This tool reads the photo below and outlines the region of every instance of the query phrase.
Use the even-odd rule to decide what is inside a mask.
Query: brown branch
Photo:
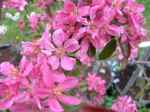
[[[134,84],[138,76],[142,76],[140,75],[144,73],[144,68],[140,66],[138,66],[138,67],[131,77],[130,79],[121,93],[121,95],[125,95],[133,84]]]

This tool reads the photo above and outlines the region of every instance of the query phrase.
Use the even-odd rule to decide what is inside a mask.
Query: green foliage
[[[139,112],[150,112],[150,108],[147,108],[143,106],[143,108],[142,106],[139,110]]]
[[[150,13],[149,15],[150,11],[150,0],[137,0],[138,2],[144,4],[145,8],[144,16],[146,17],[146,25],[149,30],[150,30]],[[149,34],[150,36],[150,32],[148,30]]]
[[[105,106],[111,108],[113,102],[115,98],[112,96],[106,96],[104,103]]]
[[[108,58],[112,56],[112,55],[116,49],[117,45],[117,41],[114,37],[112,40],[110,40],[102,50],[99,55],[99,57],[98,55],[99,60],[103,60]]]

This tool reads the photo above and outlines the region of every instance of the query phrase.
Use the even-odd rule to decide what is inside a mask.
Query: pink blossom
[[[14,65],[9,62],[4,62],[0,64],[0,109],[9,109],[13,112],[29,112],[33,111],[42,112],[63,112],[64,110],[61,104],[70,105],[79,105],[81,101],[76,96],[70,95],[72,89],[74,89],[73,93],[77,94],[82,97],[82,90],[83,92],[83,99],[88,100],[84,93],[88,89],[89,93],[87,93],[90,97],[91,93],[97,93],[92,99],[96,105],[101,100],[105,94],[106,90],[106,83],[97,73],[89,73],[88,76],[81,75],[81,82],[79,82],[78,77],[72,77],[71,73],[78,68],[82,74],[84,70],[81,68],[88,67],[92,67],[93,62],[96,60],[95,56],[90,53],[93,49],[97,51],[101,50],[106,44],[109,41],[113,38],[118,38],[120,45],[129,44],[131,53],[130,58],[135,58],[138,52],[137,46],[140,41],[146,39],[147,32],[144,27],[144,19],[143,15],[144,7],[134,0],[81,0],[77,3],[75,3],[70,0],[64,0],[63,8],[56,12],[56,14],[49,16],[47,12],[39,14],[37,13],[31,13],[29,17],[29,25],[32,31],[31,33],[36,32],[39,25],[46,26],[45,30],[40,38],[33,41],[22,42],[22,49],[21,53],[22,57],[18,65]],[[117,101],[113,104],[112,109],[118,112],[138,112],[134,101],[128,96],[118,97]],[[6,0],[3,7],[8,8],[14,8],[20,11],[24,9],[27,4],[26,0]],[[47,11],[48,7],[53,3],[53,0],[38,0],[35,5]],[[124,58],[120,46],[117,49],[117,54],[122,58]],[[21,20],[19,26],[22,31],[24,28],[24,24]],[[77,60],[81,62],[80,64],[76,64]],[[83,88],[79,88],[80,86],[84,86]]]
[[[53,0],[38,0],[37,2],[37,6],[41,8],[46,8],[53,3]]]
[[[40,111],[35,103],[36,102],[31,101],[27,101],[29,102],[17,103],[15,103],[10,109],[11,112],[40,112]],[[46,111],[45,111],[43,112],[48,112]]]
[[[118,97],[116,101],[114,102],[112,106],[112,110],[116,111],[117,112],[137,112],[137,107],[135,101],[134,102],[130,96],[120,96],[122,97]]]
[[[79,51],[76,53],[76,57],[80,60],[81,63],[87,65],[87,66],[91,66],[93,61],[94,61],[94,58],[89,56],[88,53],[89,49],[90,51],[89,41],[86,39],[85,39],[81,42]]]
[[[25,56],[28,56],[33,57],[38,56],[36,55],[40,53],[40,45],[38,41],[28,42],[29,41],[25,42],[22,42],[22,49],[21,54]]]
[[[46,84],[44,85],[49,87],[50,86],[55,82],[63,82],[65,78],[65,74],[63,72],[54,70],[51,70],[48,64],[46,63],[42,63],[41,67],[40,68],[41,72],[43,76],[42,76],[44,84]]]
[[[19,64],[19,71],[22,77],[23,76],[27,76],[32,74],[34,66],[32,62],[31,62],[24,56],[23,56]]]
[[[39,87],[37,88],[36,93],[39,97],[48,97],[48,105],[51,111],[54,112],[63,112],[64,110],[60,103],[58,102],[60,102],[67,105],[76,105],[80,104],[81,101],[79,101],[81,100],[73,96],[67,95],[65,95],[65,93],[76,87],[78,85],[78,81],[77,78],[73,77],[66,77],[62,82],[58,82],[57,84],[54,83],[50,85],[50,83],[48,88],[48,86],[43,88],[44,87],[39,88]]]
[[[10,108],[13,104],[15,100],[15,97],[17,93],[16,94],[17,90],[17,87],[18,89],[17,84],[8,85],[1,83],[0,84],[0,92],[1,90],[0,95],[0,110],[4,110]]]
[[[40,17],[40,15],[35,13],[36,12],[32,12],[29,17],[29,23],[30,27],[33,32],[37,29],[39,23]]]
[[[55,17],[53,21],[53,28],[55,29],[59,29],[60,28],[67,32],[69,34],[74,33],[75,29],[76,31],[76,25],[75,27],[76,20],[75,16],[66,14],[67,13],[62,12],[58,12],[58,13]],[[60,20],[61,18],[61,22]]]
[[[25,27],[25,23],[23,19],[20,19],[18,22],[18,26],[21,31],[24,31]]]
[[[59,29],[57,30],[53,33],[52,38],[48,40],[48,39],[45,35],[43,38],[45,42],[46,40],[47,44],[44,44],[47,45],[48,43],[49,47],[48,45],[46,48],[42,50],[44,54],[45,53],[48,57],[49,63],[54,70],[58,69],[59,65],[60,66],[65,70],[69,70],[68,71],[73,69],[75,65],[76,61],[76,59],[74,58],[69,56],[69,53],[72,53],[78,50],[79,49],[79,45],[77,40],[73,39],[68,39],[67,35],[65,33],[62,29]],[[45,38],[47,39],[44,39]]]
[[[0,73],[2,73],[4,75],[10,76],[14,76],[18,75],[18,69],[12,64],[8,62],[4,62],[0,64]]]
[[[147,35],[146,31],[143,26],[144,20],[142,13],[144,9],[143,5],[140,4],[135,1],[125,0],[117,0],[113,1],[109,0],[104,0],[98,1],[100,0],[94,0],[84,1],[80,0],[78,5],[76,5],[68,0],[66,2],[65,0],[64,8],[56,14],[54,21],[54,22],[57,27],[57,29],[60,28],[64,29],[65,32],[72,30],[71,32],[73,33],[73,37],[78,39],[82,41],[88,40],[88,44],[92,44],[96,49],[103,48],[104,46],[112,37],[121,38],[121,43],[123,43],[124,38],[126,34],[126,38],[130,42],[128,43],[132,46],[131,49],[137,47],[137,43],[138,43],[144,39],[146,39],[146,35]],[[80,14],[80,10],[86,6],[87,7],[85,12],[81,10],[81,12],[84,12],[84,14]],[[131,54],[133,54],[132,51],[134,50],[131,50]],[[129,16],[127,17],[127,19],[125,15]],[[84,2],[89,2],[87,3]],[[63,19],[60,18],[65,18]]]
[[[99,95],[103,96],[104,95],[106,90],[105,83],[106,83],[105,80],[104,80],[100,77],[99,77],[95,74],[88,74],[87,81],[88,86],[88,90],[93,91],[93,90],[96,91]]]
[[[6,0],[5,2],[4,0],[3,7],[6,8],[12,8],[16,9],[20,11],[23,11],[26,5],[27,5],[27,1],[25,0]]]
[[[70,35],[71,34],[77,31],[78,31],[79,27],[77,23],[78,22],[84,21],[85,20],[81,17],[84,16],[88,15],[89,11],[89,8],[91,7],[87,6],[82,7],[78,7],[70,0],[66,0],[64,3],[64,8],[58,12],[54,18],[53,23],[54,30],[55,29],[60,29],[60,28],[64,30],[66,33]],[[61,22],[60,20],[61,18]]]
[[[4,62],[0,64],[0,73],[5,76],[3,77],[5,78],[1,79],[3,83],[4,82],[8,84],[14,83],[22,81],[26,81],[24,78],[24,77],[32,74],[33,66],[34,65],[25,58],[27,57],[23,57],[20,63],[20,64],[19,68],[15,67],[15,66],[8,62]]]

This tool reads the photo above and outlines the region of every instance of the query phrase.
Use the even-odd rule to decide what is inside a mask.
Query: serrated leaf
[[[103,49],[98,56],[99,60],[103,60],[108,58],[112,56],[112,55],[116,49],[117,45],[117,40],[114,38],[110,40]]]

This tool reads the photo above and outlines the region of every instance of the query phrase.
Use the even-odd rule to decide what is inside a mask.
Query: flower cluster
[[[53,3],[53,0],[37,0],[37,6],[41,8],[46,8]]]
[[[105,90],[106,92],[105,88],[106,90],[105,86],[105,82],[106,84],[105,80],[104,80],[100,77],[96,76],[96,74],[89,74],[87,78],[88,88],[89,91],[95,91],[101,96],[105,95]]]
[[[52,70],[48,65],[46,59],[41,65],[29,62],[26,57],[23,57],[19,65],[19,68],[17,68],[13,65],[8,62],[5,62],[1,63],[0,67],[0,71],[3,75],[0,76],[4,78],[0,80],[0,88],[1,92],[0,97],[1,97],[0,102],[0,109],[5,109],[9,108],[12,112],[20,112],[25,111],[23,112],[36,111],[40,111],[49,112],[44,110],[49,110],[49,109],[54,112],[62,112],[64,111],[62,107],[59,102],[69,105],[76,105],[80,104],[81,100],[74,96],[68,95],[68,92],[72,89],[78,86],[78,79],[72,76],[65,76],[63,72],[59,71]],[[19,106],[22,105],[21,107]]]
[[[134,0],[90,0],[88,1],[80,0],[78,4],[77,5],[72,2],[67,0],[64,4],[64,8],[57,13],[53,21],[53,25],[54,29],[62,28],[68,35],[71,35],[82,43],[85,43],[82,45],[81,43],[81,47],[87,45],[86,49],[88,49],[90,44],[91,45],[92,45],[96,48],[103,48],[106,43],[111,39],[114,38],[118,39],[121,45],[127,44],[130,46],[131,50],[131,54],[133,54],[136,58],[137,52],[137,46],[139,42],[140,41],[146,39],[146,31],[143,26],[144,24],[144,18],[142,14],[144,10],[144,6],[140,4],[139,4]],[[80,53],[85,56],[85,53]],[[81,52],[86,52],[85,50]]]
[[[117,97],[119,98],[115,101],[117,102],[114,102],[112,106],[112,110],[113,110],[117,112],[137,112],[137,107],[135,101],[133,101],[131,97],[127,96],[120,96],[122,97]]]
[[[136,56],[137,44],[146,38],[146,32],[144,28],[144,18],[142,14],[144,10],[143,5],[139,4],[134,0],[79,0],[77,4],[69,0],[64,0],[64,7],[51,17],[46,14],[31,13],[28,19],[32,32],[36,32],[40,23],[44,21],[45,29],[40,38],[33,41],[22,42],[22,48],[21,52],[22,58],[18,66],[15,66],[9,62],[4,62],[0,64],[0,91],[1,89],[0,98],[0,109],[9,109],[13,112],[32,112],[30,111],[43,112],[65,112],[61,104],[70,105],[78,105],[82,102],[84,102],[80,93],[82,88],[80,88],[83,81],[87,90],[94,93],[94,94],[98,100],[105,95],[106,89],[106,82],[99,76],[95,73],[91,74],[92,70],[88,75],[81,75],[87,80],[80,80],[80,78],[72,74],[77,69],[82,66],[87,68],[92,66],[92,63],[97,59],[89,53],[93,48],[96,50],[102,49],[112,38],[116,39],[121,47],[117,47],[120,53],[124,44],[130,45],[132,55]],[[136,106],[130,97],[126,96],[127,97],[121,97],[113,104],[112,109],[118,112],[136,112]],[[23,10],[27,3],[25,0],[8,0],[4,3],[4,7],[14,8],[18,10]],[[44,8],[51,4],[53,0],[38,0],[37,5]],[[24,24],[21,20],[19,26],[23,32]],[[79,71],[84,71],[81,67]]]
[[[27,1],[25,0],[7,0],[3,2],[3,8],[12,8],[17,10],[20,11],[24,10],[25,6],[27,5]]]
[[[33,32],[36,31],[38,25],[40,20],[40,15],[35,13],[36,12],[32,12],[29,17],[29,23],[30,27]]]

